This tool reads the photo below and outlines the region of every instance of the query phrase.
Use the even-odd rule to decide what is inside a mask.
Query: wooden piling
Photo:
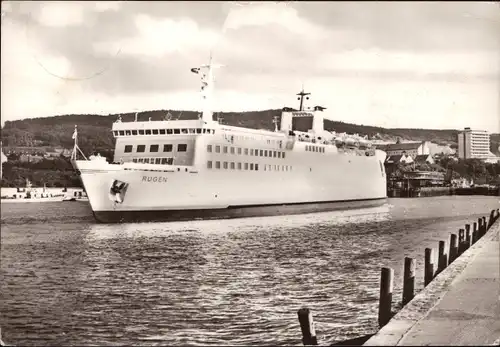
[[[394,273],[393,269],[385,267],[381,269],[380,293],[379,302],[379,310],[378,315],[379,327],[381,328],[387,324],[392,317],[392,305],[393,283],[393,277]]]
[[[443,241],[439,241],[438,254],[438,265],[436,275],[442,272],[447,266],[447,256],[445,253],[445,242]]]
[[[485,235],[487,231],[487,224],[486,217],[484,216],[482,217],[483,223],[483,231],[482,235]]]
[[[489,219],[488,222],[488,230],[493,224],[495,215],[495,211],[493,208],[490,213]]]
[[[465,236],[465,232],[464,229],[460,228],[459,230],[458,239],[458,256],[460,256],[464,251]]]
[[[434,276],[434,267],[432,261],[432,249],[430,248],[426,248],[425,251],[425,255],[424,276],[424,286],[427,286],[432,280]]]
[[[458,251],[457,239],[457,235],[455,234],[451,234],[450,236],[450,240],[448,258],[448,265],[450,264],[456,259]]]
[[[481,238],[482,234],[482,229],[483,229],[482,225],[483,221],[482,218],[478,218],[478,229],[477,240],[479,240]]]
[[[409,257],[405,257],[404,264],[403,288],[403,292],[402,305],[404,306],[413,299],[414,295],[415,281],[415,260]]]
[[[477,241],[478,237],[478,233],[477,222],[475,222],[473,223],[472,240],[472,244],[473,244]]]
[[[302,333],[302,339],[303,345],[317,345],[317,339],[314,327],[314,324],[312,314],[308,308],[302,308],[298,310],[298,316],[301,329]]]
[[[472,242],[470,228],[470,224],[466,224],[465,227],[465,250],[469,249],[472,245]]]

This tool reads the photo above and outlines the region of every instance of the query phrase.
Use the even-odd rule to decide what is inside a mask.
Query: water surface
[[[0,322],[4,339],[9,343],[20,345],[271,345],[301,345],[301,335],[296,311],[304,305],[312,309],[320,344],[325,344],[374,332],[377,327],[379,273],[382,266],[394,267],[395,273],[395,301],[400,302],[403,258],[409,256],[417,258],[417,290],[423,287],[423,256],[425,247],[437,248],[438,240],[448,240],[450,233],[499,207],[499,197],[465,196],[445,196],[413,199],[389,199],[388,205],[368,209],[290,216],[168,223],[96,224],[87,203],[2,204],[1,221]]]

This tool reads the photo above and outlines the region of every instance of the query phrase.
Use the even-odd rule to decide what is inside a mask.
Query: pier
[[[438,345],[500,345],[500,301],[499,297],[500,279],[500,222],[496,222],[500,216],[500,210],[491,210],[489,217],[483,217],[451,234],[448,242],[440,241],[436,248],[425,248],[423,269],[416,269],[416,260],[407,257],[404,262],[403,289],[402,298],[393,298],[394,279],[394,269],[386,267],[381,268],[378,316],[379,331],[372,335],[361,336],[352,340],[337,342],[332,345],[373,346]],[[316,335],[312,313],[306,308],[301,308],[298,313],[304,345],[321,345],[321,337]],[[424,287],[417,294],[415,286],[415,271],[424,271]],[[397,312],[393,311],[398,302],[401,309]]]
[[[500,268],[499,264],[500,254],[499,240],[500,230],[500,223],[493,223],[488,231],[479,231],[479,239],[467,250],[467,233],[461,244],[459,237],[458,256],[440,273],[411,301],[405,306],[376,334],[365,342],[365,346],[434,345],[500,345],[500,311],[499,288]],[[493,216],[495,222],[498,217],[498,209]],[[474,236],[469,241],[473,242]],[[454,244],[450,249],[454,250]]]

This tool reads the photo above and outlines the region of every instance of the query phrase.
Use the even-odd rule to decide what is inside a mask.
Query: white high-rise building
[[[490,136],[488,132],[484,130],[472,130],[468,127],[458,134],[458,157],[461,159],[487,159],[493,155],[490,151]]]

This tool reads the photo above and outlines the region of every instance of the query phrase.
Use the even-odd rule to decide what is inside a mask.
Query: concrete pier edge
[[[431,281],[430,284],[421,291],[404,307],[381,329],[363,344],[363,346],[396,346],[415,325],[427,316],[432,309],[437,305],[449,290],[452,283],[481,251],[485,245],[499,237],[500,231],[500,222],[496,222],[484,236]]]

